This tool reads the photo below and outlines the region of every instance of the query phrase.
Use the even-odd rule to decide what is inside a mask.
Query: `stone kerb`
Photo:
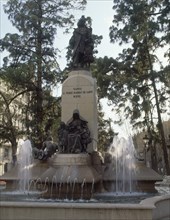
[[[92,140],[93,140],[92,144],[89,144],[88,151],[88,152],[92,152],[92,151],[97,149],[97,141],[98,137],[97,128],[97,91],[96,80],[94,79],[89,71],[80,70],[78,71],[74,71],[70,72],[68,77],[64,82],[62,88],[62,100],[61,104],[62,108],[62,121],[66,123],[71,119],[74,109],[78,109],[80,114],[84,119],[88,121],[88,126],[91,133]]]
[[[64,202],[60,203],[56,202],[41,202],[43,203],[38,202],[32,203],[34,202],[1,202],[0,206],[1,220],[28,220],[28,213],[29,215],[29,219],[54,220],[84,220],[94,220],[99,219],[116,220],[120,219],[127,220],[152,220],[152,211],[154,207],[150,205],[145,206],[140,204],[128,204],[94,203],[73,203],[69,202],[65,203]]]

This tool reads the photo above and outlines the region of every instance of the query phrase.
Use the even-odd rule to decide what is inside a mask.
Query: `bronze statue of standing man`
[[[70,40],[69,42],[70,46],[70,48],[72,51],[72,64],[74,68],[78,68],[89,67],[90,65],[94,60],[93,53],[94,43],[92,37],[92,28],[86,26],[86,19],[83,15],[78,22],[77,25],[78,27],[74,30],[73,35]]]

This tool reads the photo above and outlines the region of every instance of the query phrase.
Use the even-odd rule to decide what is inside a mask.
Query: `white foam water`
[[[19,187],[19,191],[24,192],[30,191],[29,190],[29,183],[31,179],[31,168],[30,170],[32,163],[32,148],[30,140],[26,140],[22,142],[19,149],[18,160],[18,165],[19,169],[18,169]]]
[[[112,157],[114,161],[115,169],[116,179],[115,188],[115,192],[120,193],[131,192],[135,191],[135,185],[134,181],[135,171],[135,159],[134,154],[135,156],[135,150],[132,139],[131,137],[128,137],[128,139],[122,138],[120,138],[116,136],[113,141],[113,142],[110,147],[109,151],[112,155]]]

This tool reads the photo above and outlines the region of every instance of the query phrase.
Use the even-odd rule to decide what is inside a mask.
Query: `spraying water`
[[[32,157],[32,149],[31,142],[28,140],[21,142],[18,156],[18,160],[19,170],[18,174],[19,180],[19,191],[24,192],[30,191],[29,190],[29,183],[31,179],[31,171]]]
[[[112,155],[114,163],[115,169],[115,177],[116,175],[115,184],[115,192],[117,193],[121,193],[130,192],[134,191],[134,184],[133,178],[135,175],[135,162],[134,153],[135,151],[132,139],[131,137],[128,137],[128,139],[115,137],[111,146],[109,150]]]

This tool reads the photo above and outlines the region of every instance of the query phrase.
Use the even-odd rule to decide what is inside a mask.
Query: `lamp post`
[[[170,148],[170,135],[169,133],[167,140],[167,148]]]
[[[168,154],[170,158],[170,133],[167,138],[167,144]]]
[[[145,161],[145,166],[147,162],[146,161],[146,153],[148,149],[149,145],[149,139],[146,133],[145,136],[143,138],[144,143],[144,147]]]

